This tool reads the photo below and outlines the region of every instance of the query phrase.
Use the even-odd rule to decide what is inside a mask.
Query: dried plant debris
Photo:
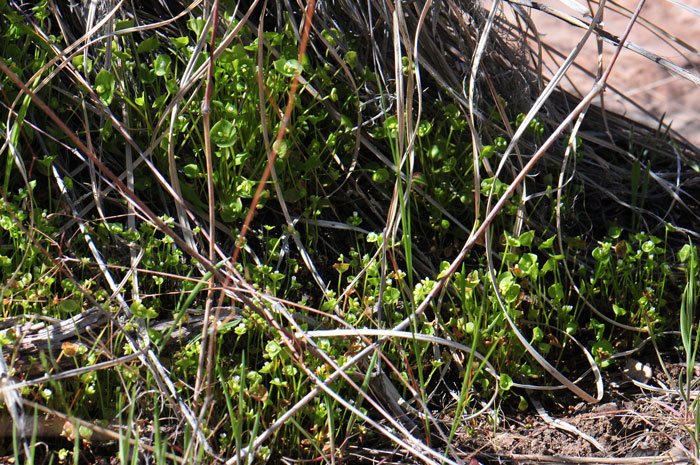
[[[28,410],[34,408],[49,462],[132,459],[132,463],[300,463],[692,463],[697,455],[695,365],[700,181],[698,150],[661,120],[651,128],[604,108],[604,66],[578,96],[561,88],[583,44],[560,57],[528,15],[537,8],[593,40],[619,45],[624,34],[605,29],[603,12],[615,10],[634,17],[620,2],[422,0],[52,2],[0,2],[1,128],[7,164],[0,180],[1,383],[13,429],[0,424],[0,437],[18,437],[1,456],[31,455]],[[627,47],[693,82],[696,73],[628,42]],[[665,41],[693,56],[697,50],[639,19]]]

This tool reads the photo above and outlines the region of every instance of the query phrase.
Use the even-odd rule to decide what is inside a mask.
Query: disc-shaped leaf
[[[503,372],[500,376],[499,383],[501,390],[506,391],[510,390],[514,384],[512,379],[508,374],[504,373]]]
[[[219,147],[230,147],[235,143],[236,137],[236,131],[234,125],[227,120],[223,119],[214,124],[214,125],[211,129],[210,135],[211,137],[211,141]]]
[[[302,69],[301,64],[295,59],[286,59],[282,58],[275,61],[274,66],[277,71],[285,76],[289,77],[293,77],[297,73],[301,73]]]
[[[388,287],[384,292],[383,299],[386,304],[392,305],[396,303],[399,299],[401,295],[400,291],[397,289],[392,287]]]
[[[64,312],[72,314],[78,312],[81,308],[79,303],[73,299],[67,299],[61,301],[58,305],[59,309]]]
[[[187,177],[192,178],[197,177],[199,173],[199,169],[198,165],[194,164],[188,164],[183,168],[184,172]]]
[[[131,312],[138,318],[149,319],[157,317],[158,313],[151,307],[147,307],[143,304],[141,300],[134,300],[130,307]]]
[[[95,89],[98,94],[105,104],[109,105],[112,100],[115,88],[115,79],[113,75],[108,70],[102,69],[98,74],[95,79]]]
[[[170,72],[170,68],[172,61],[171,57],[165,54],[161,54],[153,61],[153,70],[157,76],[167,76]]]

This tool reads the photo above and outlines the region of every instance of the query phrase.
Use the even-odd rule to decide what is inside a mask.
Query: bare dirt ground
[[[609,80],[609,85],[623,95],[636,101],[641,106],[641,110],[609,90],[605,93],[604,100],[605,108],[654,127],[658,124],[655,120],[665,115],[664,121],[695,145],[700,145],[700,87],[674,74],[634,52],[623,50]],[[640,20],[633,28],[628,40],[661,57],[692,72],[696,76],[700,75],[700,57],[677,45],[671,47],[660,38],[665,34],[683,42],[693,48],[700,49],[700,18],[671,0],[648,0],[643,7]],[[533,9],[532,17],[543,40],[565,55],[573,49],[585,32],[549,15]],[[604,29],[616,36],[621,36],[627,26],[629,13],[609,2],[604,18]],[[570,81],[562,81],[562,87],[567,90],[584,93],[591,88],[594,79],[581,71],[571,69],[568,74]],[[594,38],[589,38],[585,48],[576,60],[578,64],[594,73],[598,65],[598,49]],[[544,3],[553,8],[579,17],[561,1],[549,0]],[[611,43],[603,43],[603,66],[608,64],[615,48]],[[614,2],[630,10],[635,10],[639,0],[619,0]],[[700,0],[681,0],[687,6],[700,11]],[[652,31],[644,26],[645,21],[659,28]],[[552,66],[553,60],[547,57],[544,62]],[[653,116],[646,115],[644,109]]]
[[[474,451],[471,464],[520,463],[657,463],[693,463],[692,442],[686,428],[692,428],[693,421],[679,397],[665,391],[677,381],[680,365],[668,364],[670,379],[660,369],[655,371],[645,386],[620,373],[611,372],[605,375],[606,391],[602,402],[596,405],[579,402],[563,393],[543,396],[532,394],[531,402],[541,401],[540,410],[529,409],[523,414],[508,412],[498,428],[488,427],[480,434],[462,436],[458,444],[459,449]]]
[[[551,391],[547,393],[518,392],[528,398],[529,407],[519,412],[515,395],[500,402],[497,414],[480,415],[455,435],[451,458],[466,465],[541,464],[593,464],[666,465],[695,464],[693,439],[694,419],[689,415],[687,406],[674,388],[678,386],[678,377],[682,370],[682,364],[673,362],[675,355],[663,354],[665,371],[655,355],[650,351],[646,354],[648,361],[637,366],[644,375],[629,370],[629,360],[603,372],[604,392],[602,400],[596,404],[586,403],[563,390]],[[423,463],[405,453],[383,447],[384,440],[373,438],[348,447],[344,454],[350,463],[371,463],[404,464]],[[447,431],[453,422],[448,404],[442,414],[434,411],[435,418],[444,420],[444,427]],[[582,387],[591,394],[596,392],[588,376],[588,387],[583,379]]]

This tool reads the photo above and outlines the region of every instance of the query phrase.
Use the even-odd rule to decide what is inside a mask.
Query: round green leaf
[[[494,140],[495,149],[501,152],[505,152],[506,148],[507,150],[508,143],[506,139],[502,137],[496,137]]]
[[[372,177],[373,181],[374,181],[378,183],[382,183],[388,180],[389,178],[389,171],[383,168],[379,168],[373,173]]]
[[[506,391],[510,390],[514,384],[512,378],[507,374],[504,373],[500,375],[499,384],[501,390]]]
[[[265,350],[270,359],[275,359],[281,351],[281,346],[275,341],[270,340],[266,345],[266,346]]]
[[[108,70],[102,69],[98,74],[95,79],[95,89],[98,94],[105,104],[109,105],[112,100],[115,88],[115,79],[113,75]]]
[[[278,157],[282,158],[286,157],[288,150],[288,145],[286,141],[284,140],[278,140],[273,143],[273,149],[277,154]]]
[[[233,124],[227,120],[223,119],[214,124],[209,135],[211,136],[211,141],[220,148],[232,146],[236,140],[236,130]]]
[[[154,82],[156,78],[155,74],[151,68],[149,67],[147,63],[143,62],[139,64],[138,71],[138,79],[144,84],[149,84]],[[142,103],[140,106],[144,104]]]
[[[390,305],[394,304],[399,300],[400,296],[401,295],[399,290],[395,288],[389,287],[384,291],[383,298],[383,299],[385,303]]]
[[[346,62],[352,67],[356,67],[358,63],[358,55],[356,51],[349,51],[346,55]]]
[[[509,303],[514,303],[518,298],[520,293],[521,287],[518,283],[512,283],[508,288],[504,294],[504,299]]]
[[[172,63],[172,60],[170,56],[165,54],[161,54],[155,59],[153,63],[153,67],[154,73],[158,76],[167,76],[170,72],[170,67]]]
[[[649,254],[653,253],[655,246],[655,245],[652,240],[648,240],[641,245],[641,249],[646,253]]]
[[[538,258],[537,255],[530,253],[526,253],[519,259],[518,265],[521,270],[524,274],[531,276],[536,279],[538,270],[537,265]]]
[[[549,286],[548,290],[548,294],[550,298],[560,300],[564,298],[564,291],[563,287],[561,283],[556,283]]]
[[[76,300],[72,299],[67,299],[62,301],[57,305],[61,312],[72,313],[70,314],[80,311],[80,304]]]
[[[131,312],[138,318],[149,319],[157,317],[158,313],[150,307],[146,307],[141,300],[134,300],[130,307]]]
[[[611,226],[608,233],[611,238],[615,239],[619,238],[623,231],[619,226]]]
[[[417,132],[419,137],[423,137],[428,135],[431,132],[432,128],[432,124],[428,121],[424,120],[423,119],[418,126]]]
[[[277,71],[285,76],[289,77],[293,77],[297,72],[301,74],[302,67],[298,60],[294,59],[286,59],[282,58],[274,62],[274,66]]]
[[[385,133],[389,137],[395,137],[398,133],[398,118],[395,116],[390,116],[384,121],[383,126]]]
[[[199,173],[199,168],[197,164],[188,164],[183,169],[186,176],[192,178],[196,177]]]

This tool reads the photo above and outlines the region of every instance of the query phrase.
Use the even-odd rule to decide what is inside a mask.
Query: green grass
[[[524,160],[503,156],[526,115],[499,95],[484,101],[475,141],[465,104],[433,79],[422,94],[412,53],[403,54],[397,74],[371,65],[367,37],[329,28],[312,31],[309,53],[299,58],[299,40],[288,13],[276,28],[266,23],[262,42],[255,27],[241,25],[222,4],[216,47],[227,43],[206,74],[211,39],[201,9],[163,28],[138,27],[133,19],[114,21],[115,35],[57,57],[68,38],[51,35],[47,2],[32,9],[33,28],[3,1],[0,56],[4,63],[1,128],[6,144],[0,215],[0,258],[2,319],[13,324],[0,334],[4,354],[10,355],[9,376],[29,383],[17,393],[45,409],[34,414],[25,403],[24,417],[40,423],[51,410],[89,423],[46,438],[52,463],[76,463],[110,453],[122,463],[213,463],[213,456],[251,463],[288,457],[333,463],[345,455],[348,444],[397,444],[407,450],[408,429],[433,449],[412,449],[414,456],[448,455],[455,434],[467,434],[488,416],[479,409],[528,409],[525,387],[575,379],[588,368],[580,351],[590,352],[596,370],[615,367],[615,354],[635,348],[644,338],[681,327],[680,343],[692,367],[696,354],[697,248],[671,219],[643,232],[655,212],[650,173],[666,158],[650,156],[670,144],[643,150],[628,166],[627,208],[614,217],[591,219],[580,199],[602,194],[561,162],[570,132],[559,138],[533,175],[506,201],[486,235],[464,258],[459,251],[509,187]],[[56,350],[21,353],[22,337],[12,330],[22,323],[69,318],[97,306],[110,316],[110,324],[81,334]],[[520,155],[537,151],[556,126],[542,116],[531,120],[517,144]],[[578,139],[570,162],[585,174],[594,142]],[[441,399],[451,389],[459,399],[447,424],[435,420]],[[103,164],[84,154],[35,99],[40,99]],[[15,433],[14,441],[0,453],[23,461],[21,442],[38,440]],[[691,412],[698,411],[690,396],[694,380],[688,373],[679,387]],[[104,168],[120,176],[142,205],[115,183]],[[43,374],[68,373],[64,379],[31,382]],[[112,439],[93,439],[103,428],[114,432]],[[211,212],[215,221],[216,247],[211,247]],[[417,100],[400,101],[399,86]],[[90,369],[107,360],[119,360],[103,370]],[[10,80],[10,70],[34,95]],[[3,403],[3,415],[20,415]],[[300,77],[298,94],[289,92]]]

